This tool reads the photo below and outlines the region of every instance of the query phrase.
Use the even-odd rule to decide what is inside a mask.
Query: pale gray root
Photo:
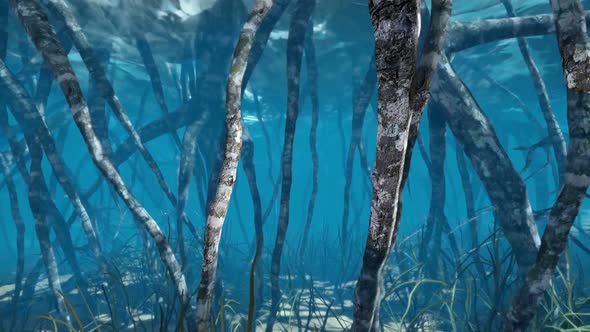
[[[353,99],[352,133],[346,161],[343,212],[341,230],[341,239],[343,248],[348,241],[348,221],[350,212],[351,190],[352,184],[355,154],[357,150],[361,151],[362,135],[362,130],[367,109],[375,90],[377,78],[375,67],[374,58],[372,57],[367,71],[362,83]]]
[[[197,298],[197,331],[210,331],[212,327],[211,309],[217,271],[219,243],[235,180],[242,144],[242,123],[241,114],[242,82],[246,68],[249,55],[256,33],[262,22],[272,6],[272,0],[257,0],[249,17],[241,30],[239,39],[234,52],[227,84],[226,105],[226,135],[225,150],[217,187],[215,195],[209,207],[206,226],[201,277]]]
[[[113,149],[111,141],[109,137],[109,116],[107,112],[105,100],[101,94],[94,79],[90,76],[89,80],[88,97],[89,109],[93,125],[100,140],[105,150],[105,154],[112,158]],[[106,44],[96,48],[97,52],[97,59],[104,68],[107,68],[110,59],[112,46],[107,42],[103,43]],[[71,38],[66,38],[71,43]]]
[[[119,173],[110,160],[104,153],[104,149],[100,142],[92,125],[89,110],[81,90],[80,85],[71,65],[50,24],[46,15],[38,4],[32,0],[11,0],[11,5],[37,48],[42,54],[47,66],[51,69],[71,109],[73,117],[84,139],[96,165],[114,188],[139,222],[144,226],[155,242],[163,262],[171,276],[182,305],[187,310],[186,317],[189,323],[189,328],[195,328],[192,323],[196,322],[189,300],[189,293],[185,278],[165,235],[161,231],[156,222],[136,199],[128,189]]]
[[[40,196],[43,201],[42,207],[44,207],[46,215],[49,217],[49,224],[54,230],[57,239],[63,251],[65,257],[72,270],[77,282],[81,286],[87,285],[83,277],[78,260],[75,254],[75,250],[71,236],[64,219],[57,208],[46,187],[43,180],[37,189],[40,191]],[[15,130],[8,124],[8,114],[6,108],[0,110],[0,128],[4,132],[9,143],[10,150],[13,155],[22,161],[22,167],[19,166],[21,163],[17,161],[18,170],[28,187],[30,184],[30,178],[29,171],[24,163],[24,159],[21,155],[21,151],[28,151],[28,149],[19,149],[20,144],[17,142]],[[31,298],[24,293],[27,291],[25,286],[23,293],[23,298]],[[34,141],[34,138],[29,137],[29,141]]]
[[[279,219],[276,238],[271,259],[271,306],[266,328],[267,332],[272,332],[280,304],[281,294],[279,279],[281,258],[289,222],[290,201],[292,178],[293,145],[296,125],[300,107],[300,75],[306,35],[311,16],[315,7],[316,0],[298,0],[289,28],[289,34],[287,42],[287,110],[284,142],[281,163],[281,189]]]
[[[306,221],[303,232],[303,237],[300,249],[300,253],[299,257],[303,261],[308,240],[309,232],[313,218],[316,199],[318,191],[319,173],[319,162],[317,148],[317,128],[319,120],[320,109],[318,87],[318,71],[315,47],[313,39],[313,21],[310,21],[308,28],[308,34],[306,37],[304,46],[307,72],[307,79],[311,104],[311,126],[309,140],[309,146],[311,154],[312,164],[312,191],[309,200]]]
[[[434,1],[430,28],[420,61],[417,66],[417,55],[420,31],[420,1],[405,1],[371,0],[368,5],[374,27],[376,66],[378,81],[378,108],[379,120],[376,158],[373,174],[373,194],[369,230],[361,272],[355,290],[353,331],[376,331],[380,328],[379,319],[380,304],[384,295],[384,285],[383,272],[396,239],[401,213],[401,194],[405,180],[406,165],[411,159],[409,138],[412,134],[411,125],[418,123],[429,96],[433,74],[438,62],[452,5],[450,0]]]
[[[552,11],[555,17],[555,23],[557,40],[560,51],[564,76],[567,89],[580,92],[590,92],[590,45],[587,34],[587,27],[585,19],[584,9],[580,0],[550,0]]]
[[[566,145],[563,133],[558,123],[552,108],[545,84],[537,66],[533,58],[527,42],[523,37],[519,37],[517,41],[520,51],[531,75],[535,88],[541,110],[547,126],[547,129],[553,148],[554,155],[557,162],[559,177],[559,181],[560,187],[563,182],[565,173],[566,163]],[[516,13],[511,0],[502,0],[503,3],[509,16],[515,17]]]
[[[528,196],[527,189],[522,179],[499,142],[495,130],[487,117],[480,108],[468,89],[458,76],[447,59],[443,57],[438,69],[432,92],[433,98],[443,112],[449,127],[471,161],[474,168],[485,188],[495,209],[495,215],[502,230],[511,246],[522,275],[524,276],[532,266],[536,257],[540,240]]]
[[[95,55],[95,53],[68,5],[62,0],[44,0],[44,2],[55,17],[63,24],[66,31],[82,58],[89,71],[91,77],[94,81],[96,86],[111,108],[122,125],[134,142],[147,164],[154,174],[160,187],[171,201],[174,195],[167,184],[161,171],[151,153],[147,150],[124,108],[116,94],[111,84],[107,78],[105,70],[100,63]]]
[[[557,265],[561,256],[568,244],[569,235],[590,184],[590,111],[590,94],[576,92],[570,82],[566,82],[568,87],[567,94],[567,114],[570,140],[567,155],[567,166],[564,185],[549,215],[548,221],[542,238],[539,252],[534,265],[528,274],[524,284],[513,299],[512,305],[507,314],[504,327],[504,331],[526,331],[531,321],[537,313],[540,303],[545,293],[549,289]]]
[[[449,35],[445,49],[449,53],[455,53],[473,47],[501,40],[520,37],[544,35],[555,33],[556,27],[553,14],[541,14],[541,15],[494,19],[487,19],[475,21],[461,22],[455,21],[450,23],[449,28]],[[590,11],[585,11],[584,14],[587,25],[590,19]]]
[[[174,130],[182,127],[187,126],[185,133],[189,131],[192,119],[187,112],[188,107],[193,106],[193,103],[188,103],[179,110],[171,113],[159,119],[153,121],[137,130],[141,140],[146,143]],[[115,167],[118,167],[130,158],[138,148],[134,143],[134,139],[131,136],[119,144],[116,150],[112,155],[111,161]],[[181,213],[179,218],[189,229],[194,237],[200,242],[202,242],[201,236],[197,234],[194,225],[185,213]],[[83,195],[84,199],[89,199],[98,189],[103,179],[99,177],[94,183]],[[208,119],[208,112],[202,112],[194,123],[198,123],[195,132],[199,133]],[[182,198],[182,191],[178,201],[175,195],[166,196],[173,206],[177,206]],[[181,158],[181,165],[184,163]],[[184,199],[186,203],[186,196]]]
[[[58,181],[66,193],[77,213],[79,217],[90,248],[99,265],[104,276],[108,275],[108,265],[104,256],[88,211],[72,181],[66,173],[64,164],[59,154],[52,136],[47,127],[43,117],[36,108],[31,98],[1,60],[0,61],[0,84],[7,93],[7,102],[10,107],[15,118],[22,128],[26,129],[34,130],[35,134],[25,134],[30,136],[29,145],[36,144],[42,147]]]

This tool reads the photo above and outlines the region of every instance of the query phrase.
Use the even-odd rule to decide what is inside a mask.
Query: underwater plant
[[[428,0],[198,0],[0,0],[0,247],[0,331],[590,331],[590,284],[587,272],[590,232],[587,192],[590,182],[590,53],[587,24],[590,20],[587,0]]]

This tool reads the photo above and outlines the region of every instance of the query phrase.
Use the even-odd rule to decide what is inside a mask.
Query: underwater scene
[[[495,331],[590,331],[590,203],[586,200],[590,177],[590,0],[0,0],[0,331],[228,331],[408,331],[490,332]]]

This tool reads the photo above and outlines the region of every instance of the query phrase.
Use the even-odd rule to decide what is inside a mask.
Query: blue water
[[[298,255],[312,188],[312,162],[310,148],[311,108],[304,60],[301,73],[301,107],[295,133],[289,227],[281,263],[282,308],[275,331],[325,330],[340,331],[350,327],[353,311],[353,290],[360,271],[367,234],[371,200],[370,180],[361,168],[358,153],[355,157],[348,228],[351,237],[341,246],[341,230],[346,156],[352,133],[353,91],[360,85],[373,55],[372,27],[365,2],[358,0],[318,0],[313,19],[313,35],[318,61],[320,110],[316,141],[319,158],[319,186],[305,258]],[[431,180],[423,156],[415,148],[409,179],[403,194],[403,210],[397,248],[386,269],[386,293],[391,292],[382,305],[381,316],[384,331],[433,330],[485,331],[493,294],[500,295],[497,320],[509,304],[518,277],[505,259],[499,273],[509,275],[510,285],[495,291],[492,265],[483,277],[471,265],[455,267],[449,255],[442,263],[447,269],[441,283],[417,282],[430,279],[433,261],[421,262],[414,260],[429,211]],[[128,209],[105,182],[89,200],[98,235],[108,260],[121,274],[128,298],[109,304],[97,278],[98,267],[88,247],[78,218],[70,230],[94,304],[88,309],[71,278],[72,272],[59,248],[55,250],[65,296],[82,325],[73,320],[72,329],[60,324],[59,330],[122,330],[177,330],[179,302],[151,241],[151,260],[146,259],[140,234]],[[154,96],[148,75],[135,48],[133,35],[140,30],[151,42],[169,110],[176,111],[184,105],[170,70],[180,76],[181,63],[192,60],[183,56],[183,39],[193,37],[195,21],[203,20],[214,0],[181,0],[182,12],[166,1],[89,1],[111,12],[84,11],[80,0],[69,0],[92,45],[113,41],[113,49],[106,73],[137,130],[163,116]],[[271,212],[264,226],[263,272],[265,281],[263,307],[257,316],[259,331],[264,329],[270,304],[270,267],[279,218],[279,198],[272,202],[274,183],[280,172],[287,105],[286,48],[290,18],[294,9],[291,5],[279,21],[247,87],[242,104],[242,119],[254,142],[254,160],[263,213],[270,206]],[[490,77],[522,100],[545,128],[531,77],[513,38],[466,49],[455,56],[452,64],[492,123],[502,145],[518,172],[525,166],[526,154],[517,148],[534,144],[543,138],[533,128],[516,100],[483,77]],[[254,210],[246,174],[240,165],[221,239],[219,275],[224,287],[216,292],[213,310],[217,330],[243,331],[248,310],[249,277],[255,239]],[[43,269],[33,298],[22,299],[16,307],[12,301],[16,263],[16,233],[10,212],[8,192],[3,185],[0,194],[0,331],[45,331],[53,329],[52,317],[60,318]],[[47,118],[65,112],[68,121],[50,128],[54,138],[67,131],[66,139],[58,148],[82,194],[102,175],[95,166],[58,86],[54,84],[47,105]],[[144,160],[137,152],[118,168],[135,196],[157,222],[177,252],[176,208],[170,204]],[[554,34],[526,38],[547,87],[553,110],[567,140],[566,98],[559,52]],[[472,253],[464,195],[456,161],[456,140],[447,128],[447,155],[445,163],[446,194],[445,213],[464,259],[469,260]],[[583,272],[589,254],[570,243],[571,274],[574,285],[573,308],[564,300],[568,290],[562,280],[556,282],[560,312],[577,312],[576,326],[588,326],[588,279]],[[558,193],[550,165],[544,168],[545,154],[540,150],[533,154],[533,164],[520,175],[525,180],[534,212],[550,208]],[[41,256],[27,195],[27,186],[17,169],[11,165],[25,227],[25,280]],[[5,61],[11,71],[18,73],[37,52],[11,10],[8,23],[8,53]],[[180,153],[169,135],[162,135],[147,143],[174,194],[177,190]],[[504,7],[496,1],[455,0],[453,22],[506,17]],[[482,185],[468,162],[478,216],[480,241],[488,238],[496,226],[491,205]],[[193,177],[186,210],[199,235],[203,237],[207,211],[199,193],[206,197],[206,182],[196,185]],[[203,248],[185,228],[188,266],[185,272],[191,293],[198,290]],[[366,114],[362,137],[370,167],[374,161],[377,126],[377,99],[374,95]],[[207,180],[213,172],[216,148],[201,136],[195,174]],[[224,91],[203,92],[217,99],[204,132],[213,136],[224,121],[223,99]],[[545,14],[551,12],[546,0],[513,1],[518,15]],[[585,244],[590,240],[589,205],[584,203],[572,233]],[[75,48],[68,54],[86,97],[90,88],[88,72]],[[60,184],[50,188],[54,201],[66,220],[74,211]],[[211,24],[228,28],[234,41],[245,17],[227,11],[225,20],[216,20]],[[490,240],[476,252],[487,260],[497,249],[502,257],[511,255],[506,241],[499,235],[497,248]],[[108,107],[110,139],[115,147],[129,137]],[[113,308],[131,309],[135,322],[114,319]],[[537,331],[547,330],[563,321],[558,314],[533,329]],[[208,70],[203,59],[195,59],[197,79],[203,79]],[[428,150],[428,118],[424,116],[419,132]],[[33,95],[38,70],[22,84]],[[47,159],[43,165],[47,183],[55,182]],[[0,153],[10,152],[4,132],[0,134]],[[470,276],[453,283],[455,272],[467,268]],[[187,110],[196,114],[207,108],[199,100]],[[453,255],[443,233],[441,253]],[[255,93],[260,99],[262,122],[256,115]],[[22,131],[10,115],[9,121],[22,139]],[[480,317],[470,312],[473,299],[480,299],[475,308]],[[271,145],[266,144],[263,126],[267,128]],[[142,15],[157,12],[159,19]],[[542,233],[545,221],[540,219],[538,226]],[[176,131],[182,140],[185,127]],[[400,257],[413,258],[400,265]],[[245,9],[249,10],[252,1],[245,1]],[[539,187],[544,178],[548,188]],[[411,266],[407,275],[402,266]]]

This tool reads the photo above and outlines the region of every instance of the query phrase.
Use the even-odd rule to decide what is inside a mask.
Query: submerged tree
[[[588,39],[584,10],[580,0],[550,0],[551,7],[555,18],[555,24],[558,43],[561,55],[564,76],[568,90],[590,92],[590,43]]]
[[[142,224],[155,241],[162,260],[172,277],[182,304],[187,312],[186,316],[190,326],[195,322],[189,301],[189,294],[184,275],[166,238],[155,221],[131,193],[111,161],[104,153],[104,149],[97,136],[92,124],[87,104],[83,97],[79,83],[71,65],[50,24],[47,16],[35,1],[29,0],[11,0],[12,6],[33,42],[39,50],[55,77],[71,109],[75,121],[83,137],[96,165],[111,184],[134,215]]]
[[[76,283],[92,297],[96,288],[87,284],[77,254],[95,253],[103,269],[108,265],[99,256],[110,247],[113,255],[136,248],[126,244],[122,250],[118,228],[109,247],[106,234],[112,234],[112,198],[119,214],[119,227],[128,218],[118,199],[123,199],[140,231],[139,271],[127,265],[123,275],[145,274],[157,292],[147,302],[160,308],[161,330],[174,325],[181,331],[186,318],[190,331],[213,330],[219,321],[223,330],[234,296],[248,297],[248,321],[239,312],[239,324],[250,331],[256,328],[257,318],[268,319],[267,331],[278,328],[282,305],[287,294],[297,326],[309,330],[317,318],[323,331],[334,316],[343,330],[350,327],[336,316],[349,314],[344,297],[349,270],[356,274],[355,235],[368,190],[356,195],[352,189],[353,176],[371,177],[362,135],[363,121],[378,81],[378,129],[369,232],[355,294],[353,331],[380,331],[380,308],[397,301],[410,303],[399,324],[406,329],[418,328],[420,312],[409,324],[405,314],[427,308],[430,322],[445,330],[456,327],[459,315],[469,325],[480,326],[482,310],[488,312],[487,330],[491,330],[500,315],[506,315],[506,330],[523,330],[535,314],[553,275],[588,186],[588,95],[578,91],[584,88],[584,76],[565,67],[583,68],[586,54],[586,38],[579,33],[583,14],[575,1],[561,1],[555,23],[552,14],[449,23],[448,41],[445,37],[451,1],[433,0],[432,20],[423,0],[369,0],[376,43],[375,56],[361,85],[352,92],[353,112],[338,112],[340,121],[352,114],[352,133],[344,166],[344,198],[342,223],[328,225],[313,234],[310,229],[320,177],[316,139],[321,136],[318,79],[326,80],[331,73],[319,72],[316,65],[343,48],[325,48],[324,31],[332,32],[334,20],[317,18],[316,30],[310,18],[315,9],[315,0],[298,0],[294,9],[287,41],[280,30],[271,36],[290,0],[258,0],[245,25],[243,16],[242,1],[220,0],[194,17],[178,19],[189,28],[178,34],[171,28],[162,29],[167,38],[152,38],[152,31],[133,29],[114,36],[133,46],[145,68],[160,116],[143,125],[145,93],[137,121],[132,124],[105,73],[111,52],[115,60],[123,54],[117,39],[90,43],[85,34],[94,30],[80,27],[75,16],[102,5],[85,2],[69,7],[66,0],[12,0],[13,7],[41,55],[32,55],[24,37],[18,44],[20,71],[11,73],[15,52],[10,52],[6,64],[0,61],[0,84],[7,99],[0,98],[0,132],[9,144],[6,152],[0,152],[0,167],[17,230],[17,267],[14,302],[32,298],[44,266],[48,273],[49,296],[65,321],[72,318],[64,293],[72,286],[63,276],[71,269]],[[536,222],[546,211],[532,211],[526,180],[539,181],[538,173],[522,176],[536,155],[525,153],[526,165],[520,173],[515,167],[502,136],[457,71],[463,58],[454,54],[468,48],[508,38],[519,38],[518,45],[533,79],[547,129],[540,126],[519,96],[490,77],[483,79],[516,102],[516,108],[522,108],[541,140],[527,151],[541,147],[548,157],[542,169],[552,162],[548,150],[554,148],[554,176],[564,187],[552,212],[540,250]],[[285,40],[287,45],[287,115],[281,169],[277,180],[273,171],[273,142],[266,127],[274,125],[262,113],[262,100],[272,111],[275,92],[262,82],[245,89],[269,41],[267,52],[281,51]],[[561,48],[568,93],[569,153],[550,104],[549,95],[524,37],[554,33],[556,24]],[[401,215],[402,192],[409,175],[411,153],[417,140],[432,183],[431,207],[424,233],[415,232],[403,241],[396,241]],[[86,159],[71,173],[59,145],[64,145],[69,115],[53,111],[60,101],[48,105],[53,79],[58,81],[100,174],[98,180],[83,194],[74,176],[84,169]],[[320,271],[339,280],[330,292],[341,305],[338,309],[324,295],[315,276],[291,277],[304,272],[302,264],[283,264],[288,284],[281,281],[281,260],[287,247],[290,207],[306,203],[301,246],[288,254],[320,256]],[[305,152],[312,156],[309,202],[302,202],[290,192],[299,153],[294,151],[295,129],[302,101],[308,91],[311,101],[311,130]],[[251,243],[246,225],[238,216],[246,251],[225,231],[227,212],[234,186],[240,158],[253,202],[251,214],[254,239]],[[24,237],[18,209],[18,173],[28,190],[42,256],[24,279]],[[446,127],[453,133],[468,220],[451,228],[452,213],[444,194],[455,191],[454,181],[445,183]],[[163,157],[148,150],[147,143],[171,137],[181,152],[177,193],[172,193],[154,159]],[[130,192],[138,180],[156,208],[160,208],[157,194],[162,190],[177,212],[167,235]],[[248,289],[221,286],[225,279],[219,266],[240,254],[250,258]],[[272,298],[264,302],[264,222],[278,211],[277,235],[272,256],[270,279]],[[267,147],[267,161],[255,152],[259,132],[247,132],[248,118],[242,119],[242,97],[251,98]],[[165,78],[158,73],[157,60],[168,61],[182,104],[177,110],[169,110],[164,98]],[[71,47],[77,48],[89,73],[87,105],[67,55]],[[190,219],[189,186],[194,176],[201,212],[207,216],[204,241]],[[127,186],[119,170],[127,171],[125,163],[138,150],[160,182],[156,188],[145,180],[135,158],[127,166],[132,178]],[[190,286],[194,282],[195,246],[203,246],[202,274],[195,308]],[[513,273],[516,263],[526,281],[507,315],[504,306],[508,288],[521,280]],[[428,111],[430,157],[418,131],[424,108],[434,83]],[[88,249],[75,242],[76,229],[69,229],[78,216],[87,227],[83,230],[92,242]],[[168,274],[161,274],[159,261],[151,259],[146,231],[153,237]],[[127,131],[109,130],[106,105],[113,109]],[[471,242],[467,252],[452,237],[468,224]],[[425,271],[445,285],[421,288]],[[302,56],[306,56],[308,83],[300,94]],[[53,169],[53,179],[44,180],[42,164],[44,153]],[[400,265],[390,270],[385,267],[395,245]],[[182,49],[177,55],[162,49],[177,38]],[[440,303],[451,319],[436,317],[431,305]],[[67,222],[57,205],[67,207],[72,202],[76,208]],[[493,212],[493,231],[483,236],[487,212]],[[135,311],[146,310],[116,301],[134,319]],[[134,85],[140,78],[112,63]],[[360,155],[362,172],[352,172],[356,150]],[[140,1],[140,7],[159,6],[164,0]],[[44,10],[49,10],[60,33],[53,31]],[[510,17],[517,15],[509,0],[502,0]],[[547,186],[537,189],[537,203],[547,196]],[[341,231],[341,242],[334,245],[333,226]],[[334,256],[352,267],[335,269]],[[510,133],[520,143],[531,141],[521,133]],[[302,318],[304,300],[309,300],[307,323]],[[226,82],[225,121],[220,117]],[[5,108],[12,110],[17,125],[13,128]],[[173,25],[178,17],[172,15],[159,20]],[[449,235],[450,252],[441,241],[444,233]],[[258,161],[270,166],[262,178]],[[261,198],[273,193],[264,212]],[[317,54],[310,35],[318,31]],[[65,187],[66,201],[61,198],[57,183]],[[229,281],[245,282],[246,278],[230,275]],[[101,184],[107,178],[113,198]],[[138,92],[130,88],[125,97],[136,97]],[[226,10],[240,22],[228,22]],[[384,288],[390,274],[395,286]],[[175,165],[175,160],[161,160],[157,163]],[[183,143],[175,132],[185,130]],[[280,191],[280,211],[274,208]],[[505,236],[510,247],[505,248],[500,235]],[[57,238],[52,242],[49,233],[52,228]],[[60,265],[60,247],[66,264]],[[347,220],[355,213],[354,227]],[[235,46],[239,24],[243,28]],[[581,240],[573,241],[588,252]],[[127,260],[113,259],[112,266]],[[469,72],[482,75],[479,67]],[[321,1],[317,13],[326,9]],[[337,123],[325,128],[336,131]],[[245,274],[244,264],[235,264]],[[227,73],[232,49],[231,71]],[[184,237],[188,228],[193,238]],[[341,143],[347,139],[341,129]]]
[[[587,69],[575,53],[579,52],[580,42],[587,41],[586,27],[580,2],[576,1],[550,1],[556,14],[557,38],[560,47],[567,90],[567,115],[570,141],[568,146],[565,182],[549,215],[547,225],[543,234],[539,251],[534,265],[527,275],[524,285],[515,296],[511,307],[506,316],[505,331],[525,331],[536,313],[543,296],[550,286],[558,262],[568,243],[570,231],[585,197],[590,183],[590,94],[586,92],[578,92],[577,90],[584,89],[582,80],[587,79]]]
[[[248,59],[255,35],[263,20],[272,6],[272,0],[257,0],[249,17],[242,29],[238,43],[235,49],[227,85],[226,106],[226,137],[224,157],[215,196],[209,208],[206,228],[201,278],[197,300],[197,315],[198,319],[197,330],[202,331],[211,331],[211,306],[215,284],[218,260],[218,252],[221,233],[227,212],[234,184],[242,146],[242,123],[241,114],[242,82]]]
[[[428,97],[433,73],[439,58],[440,48],[451,12],[451,1],[447,0],[433,1],[431,25],[420,63],[417,70],[417,52],[420,28],[420,1],[379,1],[369,1],[369,11],[371,15],[375,37],[375,53],[378,82],[378,99],[379,121],[377,136],[377,150],[373,178],[373,195],[369,231],[363,259],[363,265],[355,290],[355,309],[353,327],[353,331],[375,331],[379,329],[379,316],[380,304],[384,295],[384,269],[396,239],[399,225],[399,203],[403,188],[404,166],[411,159],[406,155],[411,122],[418,122]]]

